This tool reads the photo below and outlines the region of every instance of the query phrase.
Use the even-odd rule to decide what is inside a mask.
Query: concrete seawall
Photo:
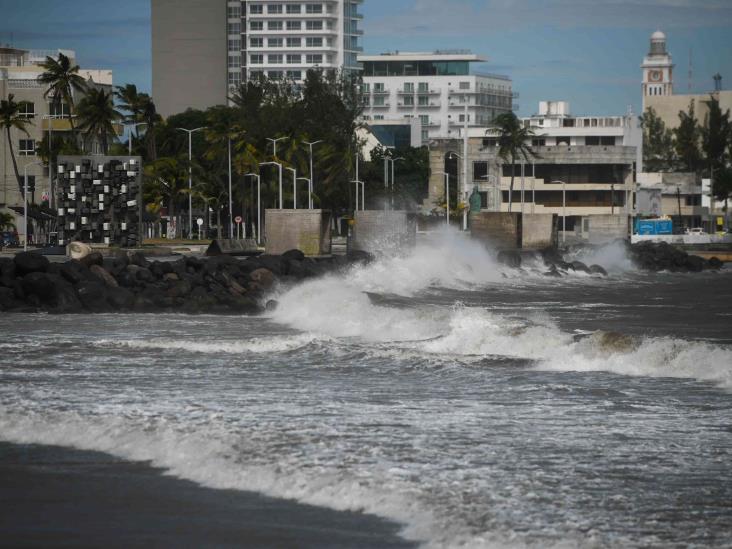
[[[392,253],[403,249],[415,247],[416,241],[416,215],[403,211],[375,210],[356,211],[352,238],[349,249],[374,253]]]
[[[301,251],[307,256],[322,256],[331,254],[331,212],[327,210],[290,210],[268,209],[266,213],[266,243],[265,248],[267,254],[277,255],[296,248]]]

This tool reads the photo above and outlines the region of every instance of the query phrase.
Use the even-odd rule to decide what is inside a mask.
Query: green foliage
[[[678,166],[681,171],[698,173],[702,166],[702,155],[700,147],[701,135],[699,124],[695,116],[694,102],[690,101],[688,112],[680,111],[679,116],[680,122],[679,127],[674,130],[675,144],[675,150],[678,161]]]
[[[87,88],[86,81],[78,74],[79,70],[79,65],[72,65],[70,59],[61,52],[56,60],[51,57],[46,57],[46,60],[39,65],[45,70],[38,78],[38,82],[48,86],[46,91],[43,96],[51,99],[51,104],[57,108],[64,102],[68,104],[72,115],[75,109],[74,92],[78,92],[85,93]],[[73,135],[75,132],[75,126],[73,118],[70,118],[70,123]]]
[[[713,173],[713,182],[712,191],[715,198],[720,201],[727,201],[731,195],[732,197],[732,168],[728,166],[720,168]]]
[[[529,162],[531,158],[538,158],[538,154],[534,153],[530,146],[531,138],[535,136],[535,132],[529,127],[523,125],[514,112],[508,112],[497,116],[493,121],[494,127],[490,128],[486,133],[497,136],[498,140],[498,156],[505,162],[510,162],[512,169],[509,196],[511,196],[514,188],[515,170],[516,160],[522,158],[525,162]],[[509,202],[509,211],[511,211],[512,199]]]
[[[114,123],[122,119],[122,114],[115,109],[112,99],[112,93],[107,93],[103,89],[89,88],[85,96],[79,103],[77,110],[80,130],[84,132],[84,143],[87,144],[92,137],[98,139],[101,146],[103,154],[107,154],[109,150],[109,140],[115,137]]]
[[[663,172],[672,171],[675,163],[673,133],[667,129],[663,121],[656,113],[652,107],[648,107],[645,113],[639,117],[640,123],[643,130],[643,158],[644,170],[652,172]]]
[[[15,229],[16,227],[14,223],[14,217],[12,214],[4,212],[0,212],[0,231],[4,231],[11,230]]]
[[[705,166],[712,172],[712,176],[716,179],[716,173],[722,170],[727,166],[730,159],[730,139],[732,139],[732,129],[730,121],[730,111],[722,112],[717,99],[712,96],[709,102],[709,112],[706,116],[704,125],[701,129],[701,138],[705,159]]]
[[[6,133],[6,138],[9,148],[12,162],[16,179],[21,195],[24,195],[24,191],[23,182],[20,175],[17,164],[17,160],[15,155],[11,133],[11,129],[16,129],[28,136],[26,127],[31,121],[20,113],[21,107],[29,103],[26,101],[14,102],[14,94],[9,94],[7,99],[0,100],[0,130],[4,129]]]

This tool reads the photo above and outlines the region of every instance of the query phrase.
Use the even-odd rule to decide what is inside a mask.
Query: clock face
[[[659,82],[662,78],[662,72],[659,70],[653,70],[649,71],[649,80],[653,82]]]

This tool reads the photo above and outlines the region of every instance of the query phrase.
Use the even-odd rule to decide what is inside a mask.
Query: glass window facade
[[[460,76],[469,75],[469,61],[446,61],[442,62],[430,61],[365,61],[363,64],[363,76]]]

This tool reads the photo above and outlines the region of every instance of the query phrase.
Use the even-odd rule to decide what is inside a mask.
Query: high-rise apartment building
[[[364,0],[316,0],[304,1],[282,0],[152,0],[153,66],[153,96],[160,112],[165,116],[182,111],[187,107],[204,108],[217,104],[224,104],[230,91],[244,81],[263,76],[301,81],[309,68],[359,70],[357,55],[362,49],[359,44],[363,31],[358,27],[362,17],[357,8]]]

